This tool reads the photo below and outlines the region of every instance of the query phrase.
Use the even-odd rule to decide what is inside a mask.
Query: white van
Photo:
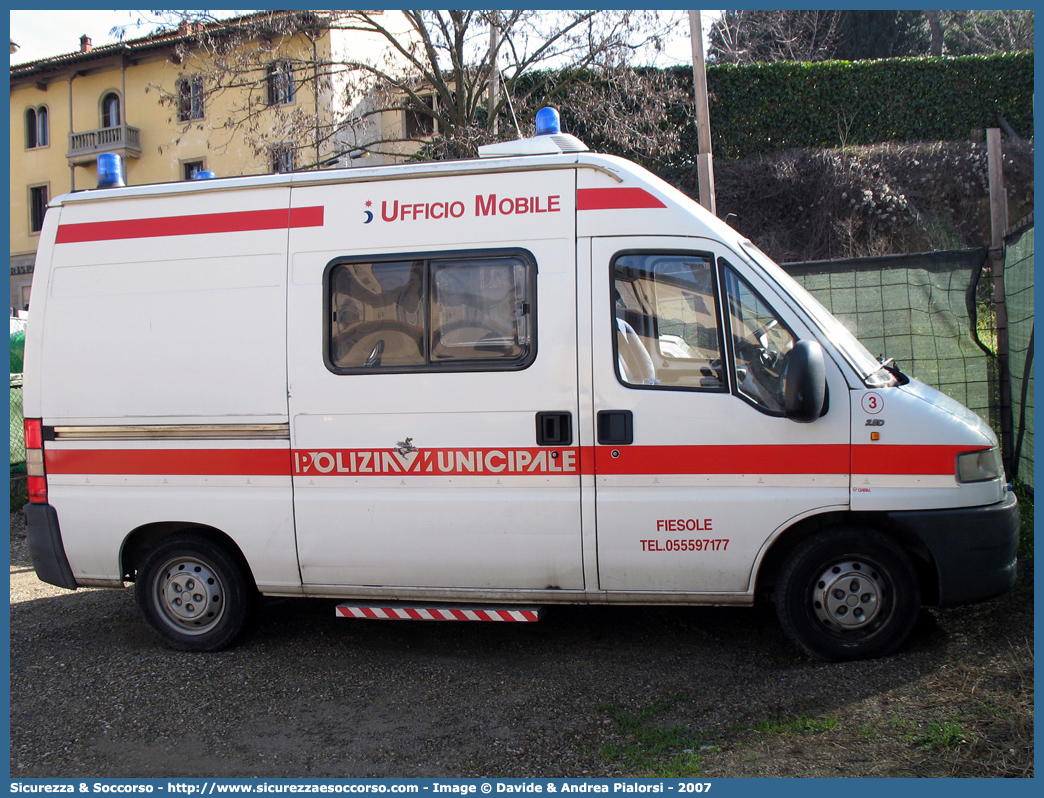
[[[829,660],[881,656],[903,643],[922,603],[949,606],[997,597],[1013,585],[1018,525],[1016,500],[1005,483],[996,438],[984,422],[954,401],[873,358],[839,322],[750,242],[648,171],[553,130],[532,139],[490,146],[475,160],[111,188],[57,197],[48,208],[37,258],[27,339],[24,394],[31,502],[25,510],[38,577],[61,587],[134,585],[148,625],[175,649],[216,650],[233,642],[260,595],[340,598],[341,616],[526,619],[551,604],[751,605],[759,596],[774,599],[784,630],[806,654]]]

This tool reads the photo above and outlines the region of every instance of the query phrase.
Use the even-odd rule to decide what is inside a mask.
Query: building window
[[[328,367],[336,373],[358,373],[487,370],[514,370],[528,367],[535,355],[534,321],[536,267],[527,252],[518,251],[389,261],[335,261],[327,268],[327,320],[326,357]]]
[[[407,139],[427,138],[435,134],[435,120],[433,114],[415,107],[407,107],[405,111],[405,133]],[[420,99],[427,109],[434,109],[434,95],[428,95]]]
[[[110,92],[103,97],[101,107],[101,116],[102,128],[108,128],[119,127],[121,123],[120,100],[119,96],[114,92]]]
[[[272,106],[293,103],[295,96],[294,76],[292,63],[288,60],[274,62],[268,66],[267,79],[268,104]]]
[[[294,171],[295,165],[295,152],[293,148],[288,146],[278,146],[271,149],[271,164],[272,172],[277,173],[285,173]]]
[[[39,233],[43,227],[44,219],[49,199],[49,191],[47,185],[30,187],[30,233]]]
[[[205,170],[205,165],[203,160],[194,160],[190,161],[186,161],[182,163],[182,178],[185,180],[192,180],[198,172]]]
[[[177,81],[178,107],[178,122],[184,122],[204,118],[204,84],[202,75],[195,75],[190,78],[182,78]]]
[[[49,146],[49,132],[48,111],[45,105],[40,107],[28,109],[26,113],[26,148],[30,149]]]

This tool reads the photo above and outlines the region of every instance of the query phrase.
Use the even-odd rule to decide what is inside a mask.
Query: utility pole
[[[691,45],[692,49],[696,118],[698,137],[698,152],[697,159],[699,194],[699,201],[701,205],[715,215],[715,194],[710,130],[709,107],[704,54],[701,15],[700,10],[689,10],[689,16]]]
[[[495,137],[498,133],[498,115],[496,109],[499,100],[500,86],[500,76],[498,67],[499,33],[498,25],[499,21],[499,11],[493,11],[490,26],[490,66],[491,70],[489,96],[489,112],[492,116],[492,132]]]

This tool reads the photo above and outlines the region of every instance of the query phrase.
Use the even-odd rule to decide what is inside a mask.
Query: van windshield
[[[869,387],[884,387],[896,384],[896,377],[880,363],[847,328],[839,321],[810,293],[750,241],[742,241],[741,246],[746,254],[765,270],[797,301],[832,344],[836,347]]]

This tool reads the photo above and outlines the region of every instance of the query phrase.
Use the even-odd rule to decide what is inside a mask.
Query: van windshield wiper
[[[890,374],[896,381],[898,385],[905,385],[910,382],[910,378],[901,371],[895,363],[895,358],[883,359],[883,356],[879,356],[878,361],[880,364],[879,370],[883,370]]]

